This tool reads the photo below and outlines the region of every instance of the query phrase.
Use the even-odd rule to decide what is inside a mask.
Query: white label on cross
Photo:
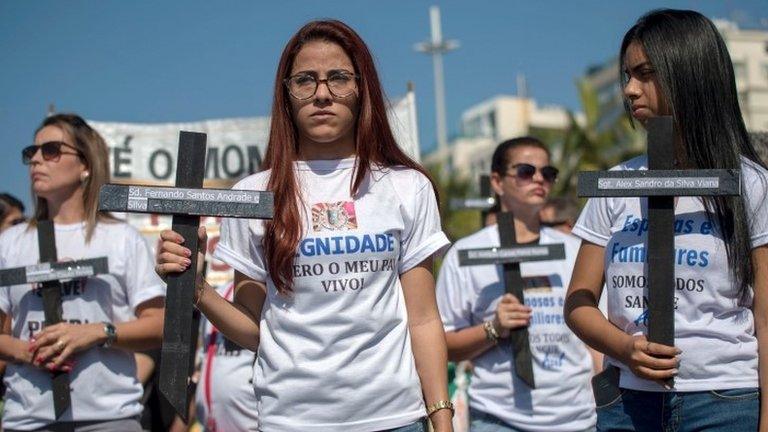
[[[27,283],[34,283],[46,281],[71,279],[75,278],[91,276],[95,274],[94,270],[92,266],[76,266],[54,269],[49,262],[41,264],[30,266],[26,268],[26,275]]]
[[[202,189],[168,188],[158,188],[139,186],[130,186],[128,196],[128,210],[147,210],[147,199],[183,201],[232,203],[259,204],[260,198],[260,191],[236,190]]]
[[[467,208],[488,207],[492,206],[495,202],[494,198],[489,197],[487,198],[482,198],[466,199],[463,204]]]
[[[549,253],[549,249],[544,246],[535,246],[537,247],[517,248],[506,249],[502,248],[495,248],[488,250],[468,251],[467,256],[470,259],[504,259],[511,258],[534,257],[547,257]]]
[[[624,190],[647,189],[668,189],[672,190],[681,189],[712,189],[719,188],[719,177],[646,177],[644,178],[599,178],[597,184],[599,190]]]

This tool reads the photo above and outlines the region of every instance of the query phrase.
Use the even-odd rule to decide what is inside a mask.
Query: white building
[[[762,29],[740,29],[736,23],[725,20],[714,20],[715,24],[726,42],[733,64],[742,115],[749,131],[768,131],[768,30]]]
[[[566,130],[570,123],[568,113],[564,108],[557,106],[549,106],[539,107],[534,99],[505,95],[499,95],[471,107],[463,112],[461,123],[461,135],[451,140],[447,149],[443,152],[436,150],[425,157],[424,162],[429,165],[445,164],[450,175],[466,178],[476,178],[481,174],[487,174],[490,170],[490,160],[496,146],[502,141],[521,136],[529,135],[533,129]]]
[[[768,30],[740,29],[736,23],[730,21],[715,19],[714,23],[720,32],[728,48],[733,64],[742,115],[749,131],[768,131]],[[596,90],[600,107],[601,118],[598,125],[611,123],[618,115],[623,115],[622,91],[618,79],[618,59],[614,58],[604,63],[590,67],[582,79]]]

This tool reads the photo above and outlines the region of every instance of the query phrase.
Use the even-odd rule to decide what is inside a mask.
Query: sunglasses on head
[[[533,165],[525,163],[521,163],[512,166],[511,168],[515,170],[513,175],[519,179],[524,180],[531,180],[534,176],[537,170],[541,173],[542,178],[549,183],[553,183],[556,181],[559,171],[558,169],[552,166],[546,166],[538,168]]]
[[[82,158],[82,153],[75,147],[64,142],[58,141],[51,141],[38,145],[31,145],[22,149],[22,162],[26,165],[30,164],[38,149],[41,151],[43,159],[47,161],[58,161],[62,154],[71,154]],[[63,152],[61,147],[68,147],[76,151],[74,152]]]

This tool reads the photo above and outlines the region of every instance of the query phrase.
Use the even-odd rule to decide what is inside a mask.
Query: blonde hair
[[[64,113],[48,116],[36,130],[35,135],[44,128],[50,126],[58,127],[74,141],[74,146],[80,151],[81,159],[90,173],[83,181],[83,192],[82,197],[85,216],[86,232],[86,242],[90,241],[96,226],[97,222],[115,222],[119,220],[110,213],[98,213],[98,197],[101,186],[109,181],[110,174],[108,149],[106,143],[99,133],[92,128],[79,115],[68,113]],[[49,218],[47,202],[44,198],[38,197],[33,193],[33,200],[35,204],[34,213],[29,223],[30,228],[35,227],[38,221]]]

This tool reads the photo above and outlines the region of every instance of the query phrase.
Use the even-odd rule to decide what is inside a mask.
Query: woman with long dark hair
[[[599,430],[755,430],[768,428],[766,393],[760,394],[759,383],[768,380],[768,282],[768,173],[751,145],[739,108],[732,64],[723,40],[712,22],[695,11],[658,10],[641,17],[625,36],[620,49],[621,71],[627,113],[642,125],[653,116],[672,115],[675,128],[675,166],[681,169],[740,169],[743,195],[736,197],[682,197],[675,199],[675,347],[647,342],[647,289],[646,285],[647,199],[613,198],[590,199],[573,232],[583,240],[569,290],[566,313],[569,325],[586,343],[607,355],[608,363],[620,369],[620,390],[607,402],[597,407]],[[617,170],[647,170],[647,157],[640,157],[618,165]],[[608,320],[595,306],[605,283],[608,299]],[[674,388],[670,388],[666,381],[674,376]]]
[[[2,428],[7,431],[36,430],[115,431],[140,431],[142,386],[136,377],[136,364],[132,352],[160,346],[164,308],[165,285],[152,271],[153,264],[151,251],[137,230],[107,214],[97,213],[98,190],[109,178],[108,150],[102,137],[81,118],[73,114],[56,114],[45,119],[35,133],[34,144],[22,150],[22,161],[28,165],[35,203],[34,215],[29,222],[11,227],[0,236],[0,268],[22,267],[39,263],[37,223],[42,220],[54,221],[57,254],[60,260],[77,260],[107,256],[110,273],[64,281],[61,285],[63,322],[45,327],[42,296],[37,283],[0,287],[0,358],[9,361],[5,377],[7,388]],[[51,372],[68,371],[71,382],[71,405],[58,420],[54,415]]]
[[[451,406],[447,398],[445,339],[434,295],[432,256],[449,242],[441,230],[434,188],[423,169],[398,148],[387,120],[386,105],[372,57],[364,42],[350,27],[338,21],[315,21],[304,26],[290,39],[281,56],[276,76],[269,142],[263,171],[239,182],[234,189],[266,189],[275,193],[275,217],[272,221],[225,220],[215,256],[235,268],[235,301],[229,304],[201,278],[197,284],[196,305],[223,334],[244,348],[257,352],[254,379],[261,430],[298,431],[423,431],[429,415],[437,431],[451,430]],[[165,230],[156,270],[162,275],[186,269],[190,253],[179,234]]]

